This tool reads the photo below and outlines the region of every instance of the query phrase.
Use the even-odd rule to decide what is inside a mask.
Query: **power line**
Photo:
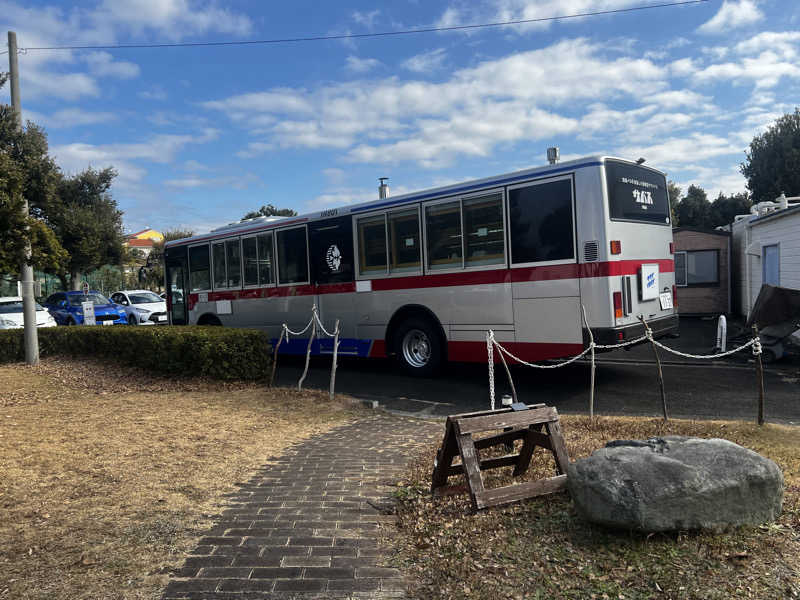
[[[93,50],[161,48],[255,45],[293,43],[336,40],[373,38],[439,32],[455,31],[524,24],[606,15],[705,3],[712,0],[682,0],[677,1],[618,9],[570,14],[557,16],[455,26],[422,28],[405,30],[368,33],[325,35],[302,37],[253,40],[202,42],[102,45],[74,45],[20,48],[20,51],[49,50]]]

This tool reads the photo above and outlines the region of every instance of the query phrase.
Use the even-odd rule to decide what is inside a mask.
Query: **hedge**
[[[265,332],[254,330],[205,326],[165,327],[82,326],[70,327],[60,326],[38,330],[40,356],[96,357],[158,373],[188,376],[203,376],[226,380],[258,380],[268,376],[271,363],[270,343]],[[23,329],[0,330],[0,363],[24,361]]]

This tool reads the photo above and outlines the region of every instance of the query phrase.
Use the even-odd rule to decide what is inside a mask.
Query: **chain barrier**
[[[591,353],[592,370],[594,367],[594,349],[601,349],[614,350],[647,341],[669,353],[686,358],[706,360],[726,357],[751,347],[753,356],[758,356],[762,354],[762,347],[759,336],[755,336],[743,345],[725,352],[708,355],[697,355],[679,351],[669,347],[656,340],[650,327],[646,325],[644,335],[618,344],[597,344],[590,332],[590,338],[589,345],[579,354],[554,364],[547,365],[531,363],[516,356],[497,341],[493,330],[488,330],[486,335],[491,409],[495,410],[495,388],[494,353],[495,347],[503,360],[503,355],[524,366],[539,369],[555,369],[567,366],[577,361]],[[513,388],[510,373],[507,369],[510,384]],[[593,412],[593,401],[590,405],[590,412]],[[584,321],[588,324],[584,311]],[[594,389],[592,385],[592,398]]]
[[[272,375],[270,381],[270,385],[274,384],[275,373],[277,362],[278,350],[284,339],[288,343],[292,335],[297,336],[301,336],[311,328],[311,333],[307,346],[305,364],[303,372],[298,382],[298,390],[301,390],[309,368],[311,351],[314,340],[320,331],[325,335],[333,339],[333,348],[332,352],[333,358],[329,394],[330,398],[333,400],[335,384],[335,376],[337,365],[338,350],[339,346],[340,324],[339,320],[337,319],[332,333],[327,330],[321,320],[315,303],[312,307],[312,315],[309,321],[303,329],[299,331],[294,331],[289,328],[287,324],[283,323],[280,335],[274,351]]]

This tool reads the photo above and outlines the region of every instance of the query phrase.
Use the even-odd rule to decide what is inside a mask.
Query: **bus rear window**
[[[606,161],[606,173],[610,216],[612,220],[637,221],[665,225],[670,225],[670,212],[666,181],[664,175],[643,167],[615,161]]]

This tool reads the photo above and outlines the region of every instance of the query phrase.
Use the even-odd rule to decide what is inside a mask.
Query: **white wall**
[[[760,253],[762,246],[778,244],[780,249],[780,286],[800,290],[800,212],[796,211],[784,216],[778,216],[761,221],[750,223],[749,245]],[[746,226],[740,226],[741,232],[739,236],[740,243],[734,251],[743,258],[741,268],[736,271],[740,283],[737,287],[746,303],[741,305],[745,312],[749,312],[760,290],[762,282],[762,262],[760,256],[745,255],[744,250],[747,245]],[[750,271],[750,286],[746,286],[745,261],[749,261]]]

